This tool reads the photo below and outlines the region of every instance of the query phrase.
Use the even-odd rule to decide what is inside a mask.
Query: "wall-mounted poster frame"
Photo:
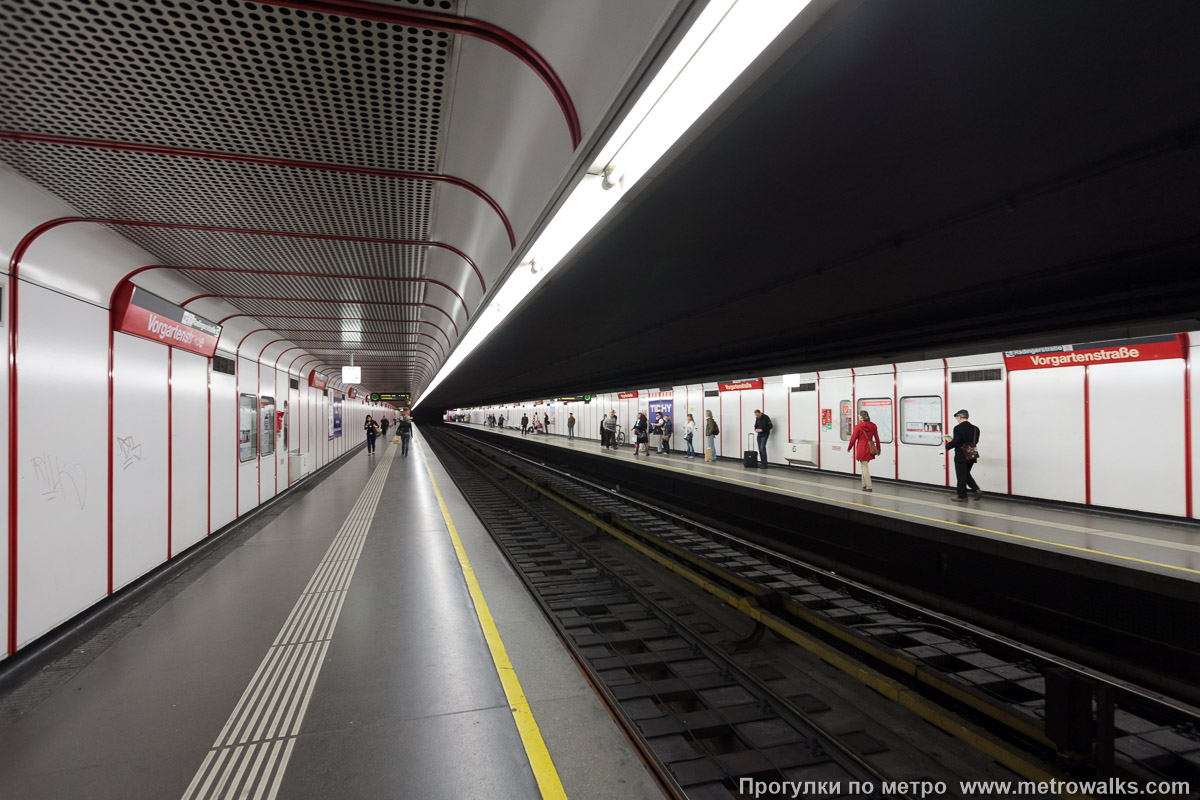
[[[275,438],[274,434],[275,422],[275,398],[268,396],[263,396],[259,398],[260,418],[260,435],[261,455],[268,456],[273,454]]]
[[[238,455],[240,463],[255,460],[258,454],[258,438],[259,434],[258,415],[258,400],[257,395],[240,393],[238,403]]]
[[[328,406],[328,439],[333,440],[342,436],[343,420],[343,398],[339,393],[331,391]]]

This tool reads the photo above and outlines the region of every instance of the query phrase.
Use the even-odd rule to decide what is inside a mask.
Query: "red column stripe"
[[[1084,423],[1085,427],[1084,436],[1085,482],[1085,503],[1091,505],[1090,466],[1090,408],[1089,367],[1085,363],[1084,368]]]
[[[167,380],[168,396],[167,401],[168,409],[167,442],[167,476],[168,482],[167,505],[167,560],[171,559],[173,554],[172,533],[173,489],[173,354],[174,348],[168,346],[168,365]]]
[[[1191,366],[1190,351],[1190,340],[1188,334],[1180,334],[1184,357],[1184,414],[1185,436],[1185,513],[1190,519],[1193,515],[1193,488],[1192,465],[1192,427],[1190,377]]]

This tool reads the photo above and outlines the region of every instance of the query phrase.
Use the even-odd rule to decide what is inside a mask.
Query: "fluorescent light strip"
[[[415,404],[414,409],[486,339],[563,258],[654,165],[780,33],[812,0],[712,0],[689,30],[618,129],[607,142],[589,174],[585,174],[535,242],[528,249],[520,267],[512,272],[487,308],[483,310]],[[599,174],[608,169],[617,185],[605,191]]]

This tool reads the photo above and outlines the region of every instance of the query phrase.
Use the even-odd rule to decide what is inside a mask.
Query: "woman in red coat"
[[[872,486],[869,471],[869,461],[875,458],[880,449],[880,441],[876,424],[871,421],[867,411],[859,411],[860,421],[854,428],[850,439],[847,444],[847,449],[851,451],[855,460],[859,462],[861,468],[862,484],[863,491],[872,492]]]

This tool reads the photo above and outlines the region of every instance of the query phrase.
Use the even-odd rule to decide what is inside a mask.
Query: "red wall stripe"
[[[1192,463],[1192,427],[1190,377],[1191,365],[1189,336],[1185,333],[1180,335],[1184,356],[1184,390],[1185,460],[1185,499],[1186,517],[1193,517],[1193,486]]]
[[[168,483],[167,506],[167,559],[172,558],[173,545],[172,540],[173,483],[173,352],[174,348],[167,346],[168,354],[167,387],[168,391],[167,458],[168,466],[167,473]]]
[[[1085,503],[1091,505],[1090,464],[1090,401],[1089,378],[1089,366],[1084,365],[1084,381],[1083,385],[1084,395],[1084,440],[1085,480]]]

